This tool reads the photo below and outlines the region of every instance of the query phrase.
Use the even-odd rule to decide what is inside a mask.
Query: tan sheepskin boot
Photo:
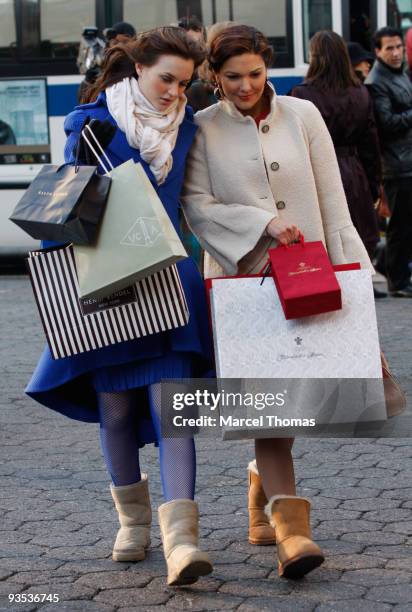
[[[145,552],[150,544],[150,532],[152,516],[148,485],[147,474],[142,474],[139,482],[131,485],[123,486],[117,486],[111,485],[111,492],[115,505],[117,511],[119,515],[120,529],[117,534],[112,555],[113,560],[122,562],[129,561],[137,561],[145,559]]]
[[[214,569],[207,554],[198,548],[199,513],[197,503],[188,499],[179,499],[163,503],[158,509],[163,547],[168,570],[167,584],[171,586],[187,585],[196,582],[200,576],[208,574]]]
[[[276,543],[275,530],[271,525],[265,511],[265,506],[268,501],[265,493],[263,489],[261,479],[256,464],[256,460],[249,462],[248,469],[249,484],[248,493],[249,529],[249,543],[255,545],[272,545]]]
[[[319,546],[312,541],[310,525],[310,501],[305,498],[283,495],[276,495],[271,497],[265,509],[267,516],[271,519],[271,524],[275,527],[278,557],[278,570],[279,576],[295,579],[300,578],[323,563],[324,556]]]

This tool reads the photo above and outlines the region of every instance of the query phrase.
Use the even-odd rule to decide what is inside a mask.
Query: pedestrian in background
[[[366,251],[351,221],[334,149],[329,133],[320,113],[312,103],[287,96],[278,96],[266,75],[272,59],[272,49],[266,37],[254,27],[239,25],[223,30],[212,42],[209,52],[209,61],[220,99],[218,103],[196,114],[195,121],[200,127],[188,157],[182,205],[190,227],[205,250],[205,278],[257,273],[268,259],[268,249],[279,244],[291,244],[303,233],[307,241],[323,240],[333,264],[357,261],[370,270],[371,265]],[[320,565],[324,559],[322,551],[312,540],[310,526],[310,500],[297,496],[292,453],[293,438],[255,439],[256,464],[253,487],[249,489],[250,533],[255,544],[273,543],[276,538],[280,576],[298,578]]]
[[[104,29],[103,34],[107,42],[107,45],[109,48],[119,43],[127,43],[136,38],[136,31],[135,27],[131,24],[127,22],[116,22],[112,27]]]
[[[351,64],[357,76],[362,83],[364,82],[369,73],[374,60],[374,58],[372,54],[364,49],[359,43],[355,42],[348,42],[347,45]]]
[[[106,28],[103,32],[104,40],[105,44],[104,48],[104,52],[116,44],[128,42],[136,38],[136,30],[130,23],[124,22],[119,22],[114,24],[111,28]],[[84,81],[80,84],[78,94],[78,99],[81,104],[87,101],[87,92],[91,85],[93,85],[101,72],[101,61],[100,64],[95,64],[86,71]]]
[[[290,95],[310,101],[319,109],[332,137],[347,201],[353,224],[361,237],[371,259],[374,255],[379,238],[379,232],[374,204],[379,198],[381,179],[381,165],[378,135],[373,110],[373,105],[367,90],[354,73],[345,41],[337,33],[325,30],[317,32],[309,42],[310,60],[308,72],[303,83],[293,88]],[[374,288],[375,297],[384,297],[386,294]]]
[[[196,72],[192,82],[186,93],[188,101],[194,112],[206,108],[217,101],[214,92],[214,85],[207,79],[207,74],[204,67],[206,62],[205,60]],[[189,35],[204,42],[209,42],[209,36],[206,32],[206,30],[197,17],[193,16],[188,18],[183,18],[179,20],[178,25],[187,31]]]
[[[192,83],[186,94],[190,105],[195,113],[216,103],[218,100],[215,94],[215,86],[209,68],[207,58],[202,64],[197,71],[196,78]],[[218,22],[212,25],[207,29],[206,42],[207,48],[209,48],[215,37],[223,30],[233,25],[238,25],[234,21],[224,21]]]
[[[364,83],[371,69],[374,59],[374,55],[366,50],[357,42],[349,42],[347,45],[352,66],[360,81]],[[382,183],[379,194],[379,200],[374,203],[378,226],[380,233],[386,233],[387,217],[389,213]],[[379,241],[372,260],[375,268],[381,275],[386,276],[385,263],[385,242]],[[378,292],[375,287],[375,297],[384,297],[385,292]]]
[[[204,43],[206,40],[206,30],[204,26],[200,20],[194,14],[189,16],[180,18],[177,25],[182,28],[186,31],[189,37],[198,42]]]
[[[85,93],[90,86],[95,82],[101,71],[101,66],[105,58],[106,41],[100,38],[98,28],[94,26],[84,28],[81,36],[77,60],[77,65],[80,74],[84,74],[84,80],[80,83],[77,95],[78,102],[82,103]]]
[[[119,516],[120,528],[113,548],[113,560],[118,561],[142,561],[150,542],[151,509],[147,475],[140,472],[139,449],[147,443],[157,442],[160,450],[160,469],[165,502],[158,509],[164,552],[168,567],[168,584],[173,585],[189,584],[213,570],[208,555],[198,548],[198,507],[194,500],[196,468],[194,438],[163,438],[161,428],[161,403],[160,380],[171,378],[187,378],[201,376],[211,369],[211,346],[204,286],[194,262],[189,258],[177,264],[190,314],[187,326],[55,361],[46,347],[26,391],[32,397],[49,408],[81,421],[99,422],[102,450],[112,481],[110,489]],[[78,141],[86,120],[95,119],[93,130],[115,167],[130,159],[141,163],[177,230],[179,199],[187,154],[196,132],[184,93],[195,69],[205,58],[205,49],[178,27],[163,27],[141,34],[136,41],[113,46],[107,53],[102,74],[88,93],[90,103],[79,106],[65,120],[65,130],[68,137],[65,150],[65,161],[73,164]]]
[[[383,27],[374,34],[376,60],[369,75],[365,81],[373,100],[383,160],[384,187],[391,213],[386,232],[386,273],[390,295],[396,297],[412,297],[411,271],[409,264],[412,258],[412,83],[405,72],[403,39],[401,30],[389,27]]]
[[[405,36],[406,58],[408,67],[407,70],[409,77],[412,82],[412,28],[409,28],[406,33]]]
[[[205,60],[198,69],[191,85],[186,92],[188,103],[192,108],[194,112],[201,110],[210,106],[218,101],[215,94],[215,86],[212,80],[207,59]],[[182,214],[181,221],[181,228],[184,244],[188,252],[194,258],[198,265],[200,272],[203,273],[203,252],[199,243],[188,227],[185,217]],[[216,23],[210,26],[207,31],[207,47],[209,47],[214,38],[224,29],[232,25],[236,25],[235,22],[226,21]]]

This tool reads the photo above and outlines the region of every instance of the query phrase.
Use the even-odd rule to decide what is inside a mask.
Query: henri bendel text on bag
[[[83,315],[89,315],[104,310],[137,302],[136,290],[134,286],[130,286],[104,298],[99,299],[93,298],[79,298],[79,304]]]

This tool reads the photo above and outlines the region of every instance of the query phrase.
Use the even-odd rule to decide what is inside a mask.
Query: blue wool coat
[[[161,357],[178,355],[190,358],[191,376],[202,376],[211,369],[211,339],[209,333],[207,307],[203,283],[194,261],[190,257],[177,264],[190,312],[189,324],[184,327],[59,360],[54,360],[47,345],[26,390],[28,395],[48,407],[75,419],[92,422],[98,422],[97,399],[92,373],[103,368],[131,369],[136,362],[146,365],[150,373],[150,363],[156,364]],[[181,124],[173,154],[172,168],[164,183],[159,187],[147,163],[141,159],[139,150],[130,147],[123,132],[118,128],[112,141],[105,151],[114,167],[130,159],[140,162],[158,194],[176,229],[179,233],[179,196],[183,182],[186,156],[190,148],[197,128],[192,121],[192,110],[187,108],[185,120]],[[67,137],[65,152],[66,162],[71,163],[75,160],[73,153],[84,121],[88,115],[91,119],[108,120],[115,125],[115,121],[108,111],[105,93],[101,92],[95,102],[79,106],[66,118],[64,126]],[[141,385],[141,409],[148,414],[146,389]],[[142,443],[154,440],[152,432],[141,436]],[[153,373],[148,375],[147,384],[154,382]],[[53,246],[57,243],[43,243],[44,247]]]

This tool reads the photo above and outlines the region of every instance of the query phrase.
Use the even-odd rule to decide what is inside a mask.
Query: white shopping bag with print
[[[379,341],[371,276],[368,270],[350,270],[336,273],[342,292],[342,310],[286,321],[272,278],[247,277],[212,279],[211,304],[217,374],[223,387],[226,379],[242,379],[238,388],[240,393],[285,393],[284,406],[271,407],[270,413],[278,417],[279,426],[274,425],[274,420],[258,424],[256,429],[240,426],[238,436],[233,430],[231,437],[277,437],[290,419],[301,419],[306,432],[313,426],[313,432],[340,433],[342,427],[351,427],[364,423],[382,423],[387,419],[383,390]],[[251,416],[266,416],[269,408],[260,409],[259,415],[252,406],[236,413]],[[225,406],[223,412],[229,415],[231,407]],[[315,425],[307,424],[308,419],[315,419]]]

